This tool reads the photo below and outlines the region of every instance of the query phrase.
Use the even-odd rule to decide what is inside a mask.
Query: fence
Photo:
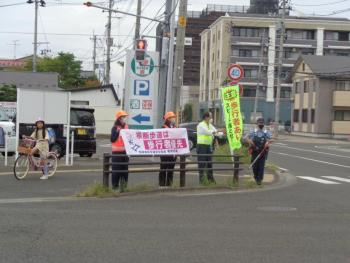
[[[233,181],[238,183],[239,179],[239,171],[244,169],[240,168],[240,159],[241,155],[219,155],[197,154],[192,154],[190,155],[182,155],[177,158],[175,162],[152,162],[151,165],[170,164],[174,164],[179,166],[179,168],[169,169],[160,169],[154,168],[139,170],[128,170],[128,173],[157,173],[165,171],[171,171],[180,173],[180,187],[186,187],[186,172],[195,172],[212,170],[213,171],[229,171],[233,172]],[[148,156],[144,155],[130,156],[129,162],[112,162],[111,157],[114,156],[124,156],[126,155],[109,154],[105,153],[103,159],[103,184],[105,187],[109,187],[109,178],[111,173],[126,172],[123,170],[113,170],[111,165],[124,165],[128,164],[129,168],[133,166],[139,166],[150,165],[150,162],[142,161],[144,162],[137,161],[136,163],[134,160],[130,161],[130,159],[135,159],[149,157],[161,157],[160,155]],[[198,161],[187,161],[191,157],[207,157],[209,156],[220,158],[230,158],[232,161],[204,161],[199,163],[210,163],[214,166],[210,169],[204,168],[196,168],[188,167],[188,165],[198,164]],[[222,164],[230,165],[232,166],[214,168],[215,164]]]

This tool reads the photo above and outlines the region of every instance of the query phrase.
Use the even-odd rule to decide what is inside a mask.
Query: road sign
[[[130,117],[128,120],[129,127],[132,129],[153,129],[157,123],[158,115],[157,105],[158,99],[158,87],[159,69],[156,65],[159,56],[158,52],[146,52],[144,61],[137,61],[135,58],[135,50],[129,50],[127,53],[127,57],[125,69],[125,109],[128,113]]]
[[[238,82],[244,77],[244,70],[241,66],[237,64],[232,64],[228,69],[227,74],[230,79],[237,83]]]

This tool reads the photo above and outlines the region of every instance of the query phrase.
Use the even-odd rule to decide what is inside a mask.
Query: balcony
[[[350,121],[333,121],[332,124],[332,133],[335,134],[350,134]]]
[[[350,107],[350,91],[334,91],[333,94],[333,107]]]

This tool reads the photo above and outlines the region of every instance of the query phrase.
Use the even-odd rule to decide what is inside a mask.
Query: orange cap
[[[116,119],[120,119],[119,118],[128,116],[128,114],[124,111],[120,110],[122,111],[118,111],[116,114]]]
[[[164,116],[164,120],[166,120],[170,118],[176,118],[176,114],[175,116],[174,112],[167,112]]]

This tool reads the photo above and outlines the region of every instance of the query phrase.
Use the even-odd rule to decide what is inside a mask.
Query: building
[[[293,70],[291,79],[293,82],[293,109],[292,113],[293,127],[293,132],[298,134],[309,135],[340,137],[349,136],[350,132],[350,58],[339,56],[301,56],[298,60]]]
[[[71,105],[78,106],[88,106],[94,109],[94,113],[96,124],[96,133],[100,135],[109,135],[112,127],[115,121],[115,114],[120,108],[120,102],[116,92],[113,85],[102,85],[104,86],[92,87],[94,88],[89,87],[73,88],[65,91],[71,92]]]
[[[32,59],[32,56],[26,56],[28,57],[24,57],[16,59],[0,59],[0,70],[11,70],[20,69],[24,69],[25,66],[28,61]]]
[[[258,97],[258,114],[262,116],[267,120],[274,120],[274,115],[277,72],[278,45],[280,32],[278,28],[279,18],[275,16],[256,14],[237,13],[233,16],[225,16],[218,19],[207,29],[201,33],[200,95],[200,107],[201,111],[211,110],[214,114],[216,123],[220,124],[223,120],[220,96],[220,86],[227,84],[227,69],[230,64],[238,63],[245,69],[245,76],[241,83],[244,88],[243,95],[241,102],[243,117],[246,123],[253,121],[254,102],[258,84],[259,84]],[[296,61],[300,55],[316,55],[320,56],[327,55],[350,56],[350,43],[349,39],[350,23],[348,19],[310,17],[297,17],[287,16],[285,21],[286,33],[286,40],[284,45],[281,98],[281,110],[280,121],[285,122],[290,121],[291,113],[291,95],[292,83],[287,80]],[[258,77],[258,69],[262,55],[262,71],[261,78]]]

